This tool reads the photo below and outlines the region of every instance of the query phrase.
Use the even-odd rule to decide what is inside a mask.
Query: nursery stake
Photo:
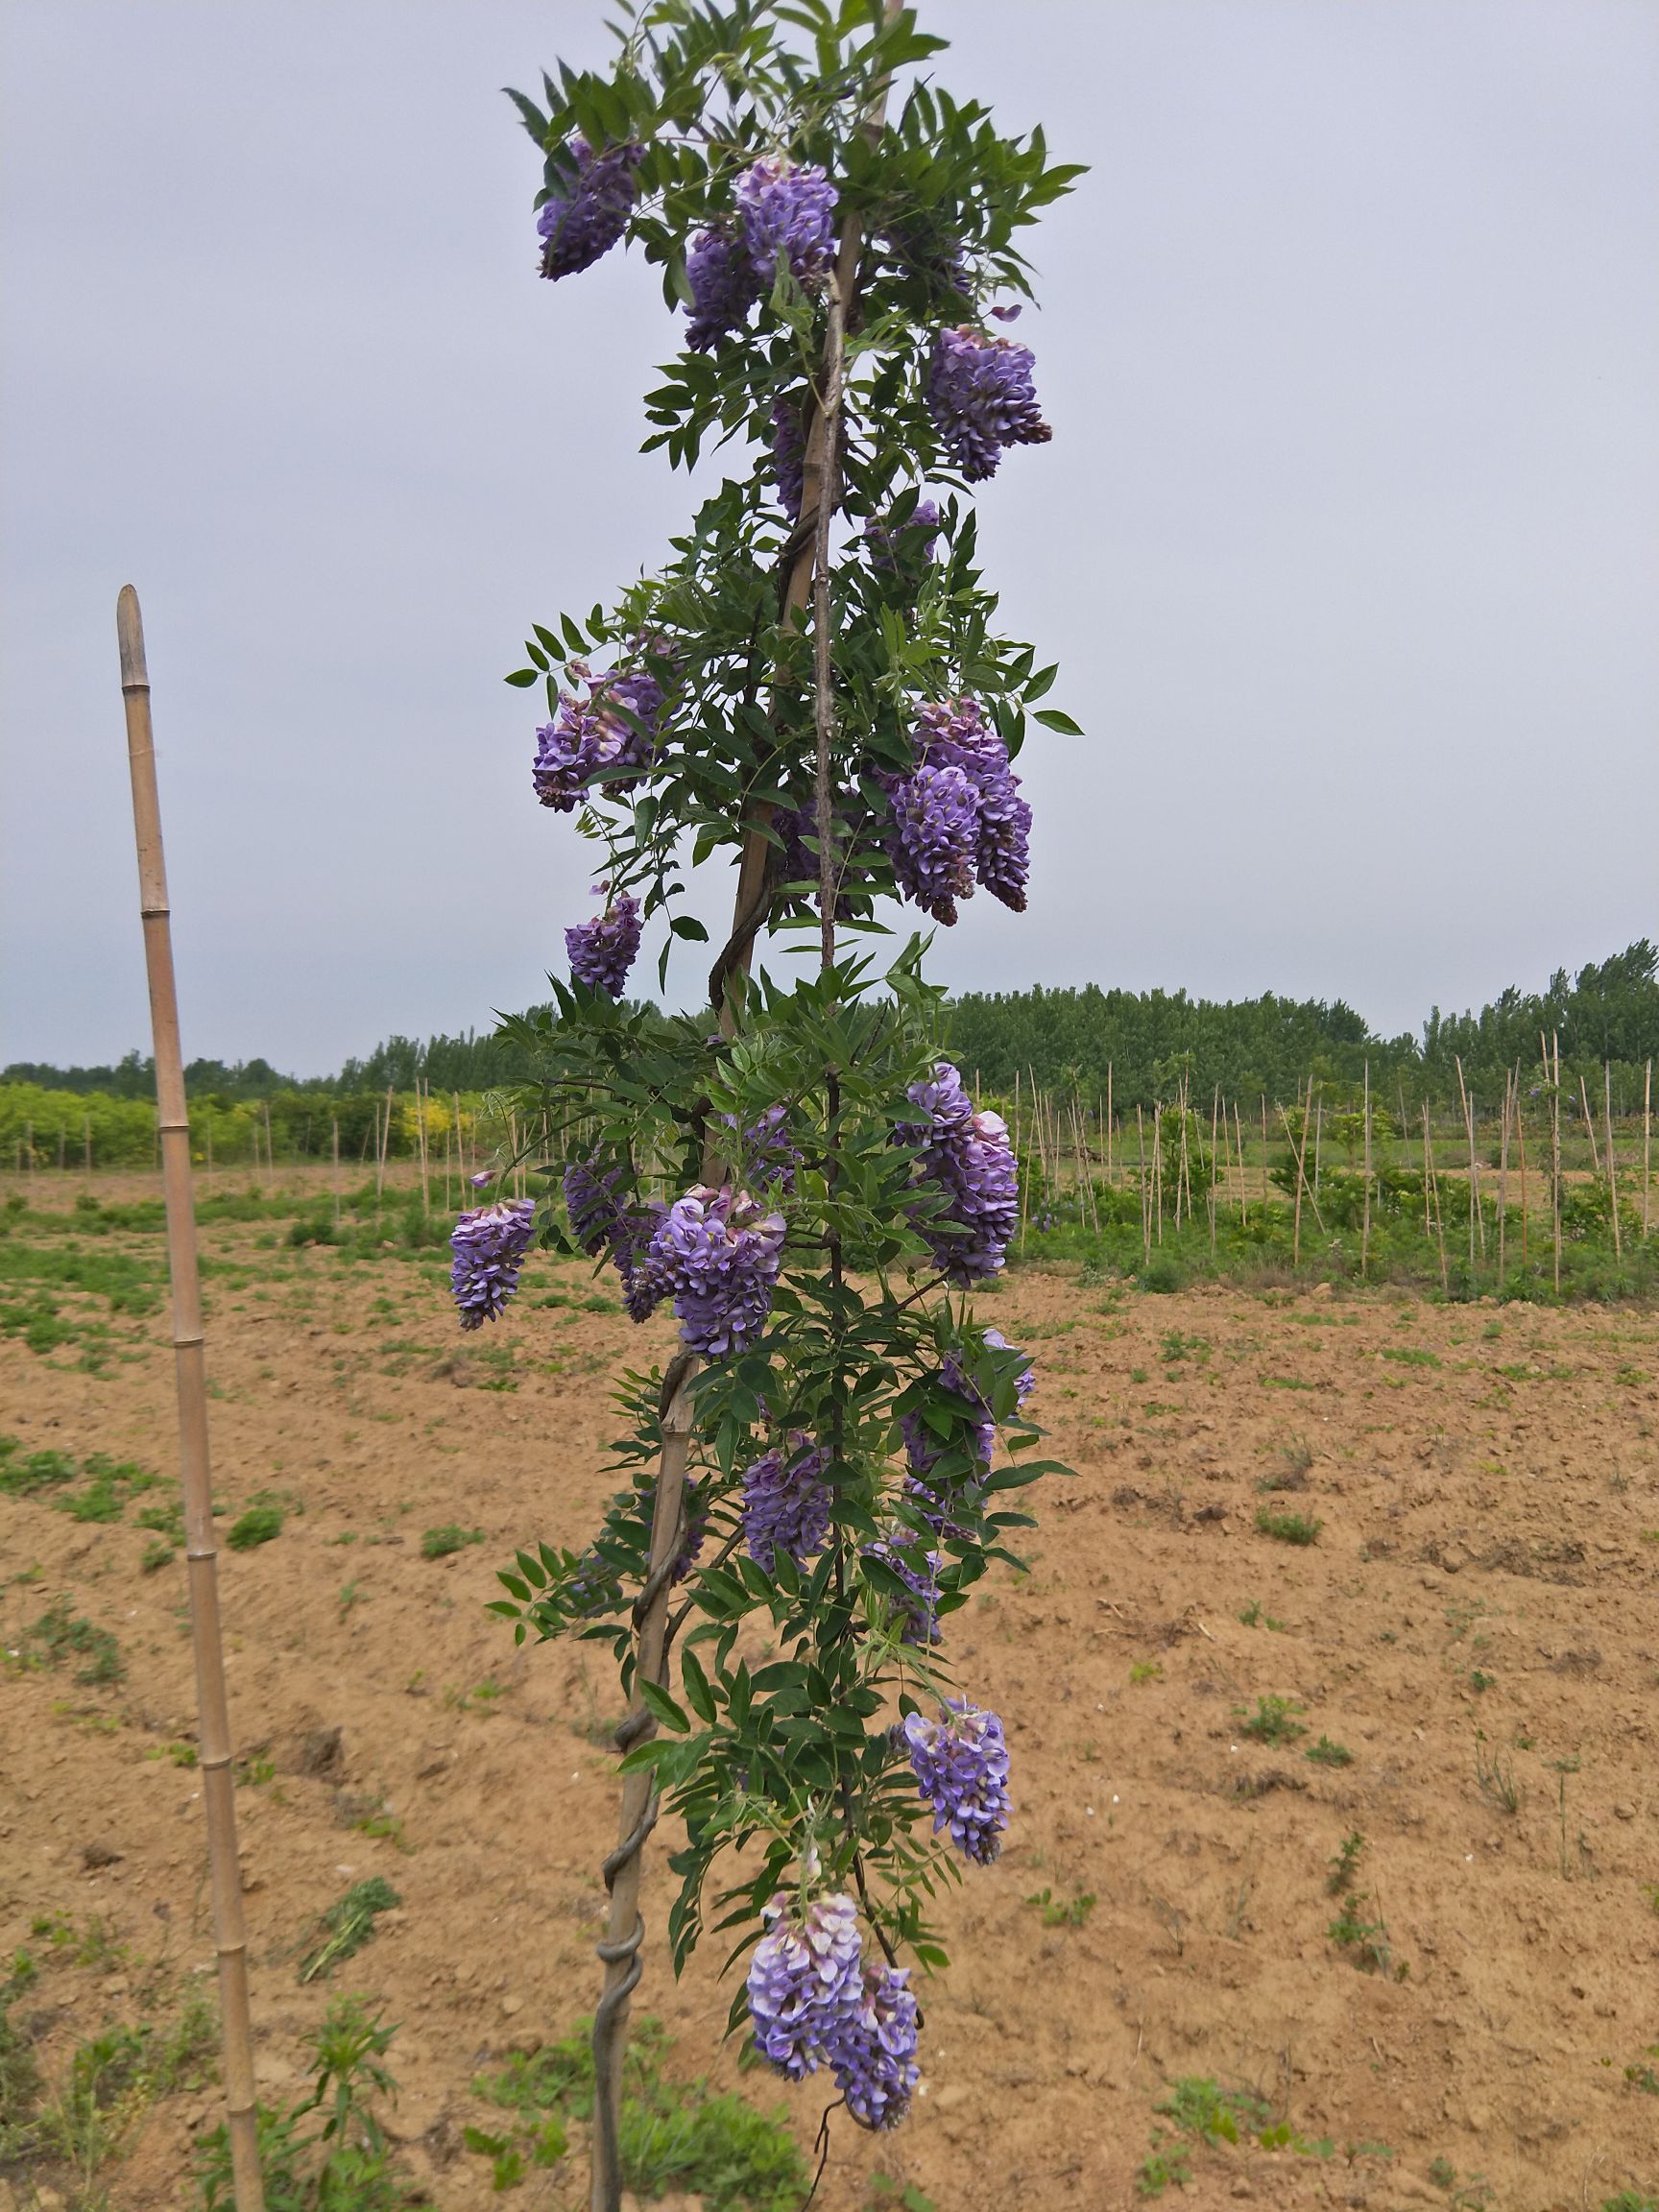
[[[222,2021],[227,2110],[236,2212],[263,2212],[264,2196],[259,2168],[247,1971],[227,1693],[218,1605],[202,1317],[188,1128],[145,652],[139,605],[129,585],[118,594],[117,620],[154,1046],[169,1252],[189,1596],[198,1692],[202,1788],[206,1818]]]

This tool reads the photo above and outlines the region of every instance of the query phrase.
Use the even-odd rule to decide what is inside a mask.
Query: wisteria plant
[[[948,926],[974,892],[1024,908],[1030,815],[1016,766],[1029,718],[1073,733],[1069,718],[1038,705],[1055,673],[998,631],[967,494],[1015,445],[1046,443],[1029,350],[1006,332],[1030,288],[1018,235],[1077,173],[939,89],[926,70],[944,43],[882,0],[655,0],[624,14],[613,68],[544,78],[543,103],[511,94],[546,162],[538,217],[543,276],[564,280],[623,244],[661,267],[673,359],[646,401],[648,446],[687,468],[714,445],[735,456],[661,568],[580,617],[536,627],[514,684],[547,695],[531,774],[535,797],[602,850],[595,909],[570,926],[551,1005],[503,1024],[525,1071],[513,1102],[536,1198],[483,1204],[455,1229],[455,1293],[465,1327],[498,1315],[536,1243],[614,1267],[634,1320],[671,1309],[682,1348],[666,1368],[625,1378],[618,1495],[586,1541],[525,1544],[497,1606],[522,1638],[567,1634],[609,1645],[633,1709],[618,1737],[625,1789],[598,2015],[594,2204],[615,2204],[617,2038],[639,1970],[638,1855],[661,1806],[682,1825],[668,1934],[677,1971],[710,1922],[747,1963],[731,2020],[789,2079],[826,2072],[860,2126],[898,2125],[920,2078],[918,1970],[947,1962],[928,1912],[940,1882],[994,1861],[1011,1810],[1003,1726],[952,1674],[946,1625],[1026,1518],[1010,1496],[1039,1476],[1028,1358],[975,1320],[968,1293],[998,1273],[1018,1222],[1017,1167],[1001,1118],[976,1105],[950,1061],[920,936],[875,959],[901,901]],[[641,943],[704,942],[685,883],[726,853],[736,862],[733,924],[712,958],[707,1008],[675,1015],[624,996]],[[794,980],[779,980],[755,956],[764,943]]]

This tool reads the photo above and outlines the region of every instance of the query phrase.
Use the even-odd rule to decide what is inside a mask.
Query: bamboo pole
[[[341,1210],[339,1134],[339,1124],[336,1117],[331,1121],[331,1171],[333,1224],[337,1231],[340,1225]]]
[[[1113,1182],[1113,1135],[1114,1129],[1113,1063],[1109,1059],[1105,1109],[1106,1176],[1109,1187]]]
[[[1368,1057],[1364,1063],[1363,1114],[1363,1182],[1361,1261],[1362,1281],[1368,1274],[1368,1253],[1372,1202],[1372,1114]]]
[[[1511,1077],[1506,1069],[1502,1117],[1500,1148],[1498,1228],[1498,1285],[1501,1291],[1504,1278],[1505,1264],[1507,1202],[1507,1179],[1511,1103]]]
[[[1554,1037],[1554,1063],[1551,1094],[1551,1190],[1553,1246],[1553,1287],[1558,1296],[1560,1288],[1562,1239],[1561,1209],[1560,1081],[1558,1033]],[[1550,1066],[1546,1055],[1547,1074]]]
[[[1154,1101],[1152,1175],[1156,1208],[1156,1233],[1158,1244],[1162,1245],[1164,1227],[1164,1200],[1162,1167],[1163,1158],[1162,1120],[1162,1101]]]
[[[1248,1228],[1245,1159],[1239,1108],[1236,1099],[1233,1109],[1238,1166],[1240,1229]]]
[[[430,1219],[429,1153],[427,1123],[427,1110],[429,1103],[429,1086],[423,1078],[417,1077],[417,1108],[421,1196],[423,1220]]]
[[[1585,1080],[1581,1070],[1579,1080],[1582,1113],[1589,1141],[1593,1174],[1599,1178],[1601,1172],[1600,1160],[1596,1138],[1593,1116],[1589,1107]]]
[[[1527,1272],[1529,1254],[1528,1194],[1525,1137],[1525,1126],[1521,1089],[1521,1061],[1517,1059],[1514,1085],[1515,1110],[1515,1127],[1519,1157],[1521,1198],[1522,1262],[1524,1275]]]
[[[1219,1088],[1217,1084],[1213,1096],[1212,1145],[1209,1180],[1207,1192],[1212,1256],[1214,1261],[1217,1247],[1217,1188],[1218,1155],[1217,1141],[1220,1113]]]
[[[1644,1243],[1648,1239],[1650,1172],[1652,1063],[1650,1058],[1647,1065],[1645,1086],[1643,1206],[1642,1218]]]
[[[1136,1107],[1140,1190],[1142,1223],[1143,1265],[1149,1263],[1151,1247],[1150,1200],[1146,1170],[1143,1114],[1139,1102]]]
[[[206,1821],[222,2022],[227,2113],[236,2212],[263,2212],[231,1750],[217,1589],[203,1329],[186,1105],[145,652],[137,596],[130,585],[118,597],[117,621],[162,1148],[189,1594],[199,1706],[199,1766]]]
[[[1424,1142],[1426,1200],[1428,1191],[1432,1191],[1434,1225],[1437,1239],[1443,1296],[1449,1296],[1449,1277],[1445,1247],[1444,1224],[1433,1160],[1428,1104],[1426,1098],[1422,1107]]]
[[[1262,1147],[1262,1204],[1264,1230],[1267,1225],[1267,1212],[1270,1202],[1268,1144],[1268,1120],[1265,1097],[1263,1093],[1260,1098]]]
[[[1619,1216],[1611,1094],[1610,1063],[1604,1062],[1604,1098],[1607,1173],[1611,1220],[1616,1260],[1622,1261],[1622,1236]]]

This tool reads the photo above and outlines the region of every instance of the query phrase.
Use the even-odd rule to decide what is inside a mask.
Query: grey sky
[[[1023,919],[978,900],[938,943],[936,973],[957,987],[1076,982],[1345,997],[1389,1029],[1654,934],[1659,816],[1659,11],[1647,0],[924,0],[923,19],[955,39],[937,74],[1094,171],[1034,236],[1046,310],[1023,321],[1054,445],[1012,453],[983,499],[982,541],[1012,628],[1063,664],[1055,695],[1090,734],[1034,739],[1022,762],[1036,814],[1034,900]],[[638,398],[675,341],[653,271],[620,255],[558,287],[534,277],[536,157],[496,87],[604,51],[600,5],[493,0],[9,0],[4,9],[4,1010],[0,1058],[106,1059],[147,1036],[112,617],[118,585],[136,584],[147,614],[187,1049],[318,1071],[391,1031],[454,1030],[533,998],[587,899],[589,851],[527,789],[533,711],[500,682],[531,619],[589,605],[658,556],[691,494],[639,442]]]

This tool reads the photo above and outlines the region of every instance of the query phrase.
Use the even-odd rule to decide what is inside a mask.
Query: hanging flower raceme
[[[995,1112],[975,1110],[953,1065],[942,1060],[936,1063],[934,1079],[911,1085],[907,1096],[927,1117],[922,1126],[908,1125],[899,1134],[923,1147],[918,1164],[918,1181],[947,1197],[946,1209],[917,1219],[917,1227],[945,1278],[961,1288],[998,1274],[1018,1223],[1018,1174],[1004,1121]]]
[[[699,234],[686,256],[686,276],[691,297],[685,341],[688,350],[709,351],[742,325],[759,291],[747,246],[729,230],[718,227]]]
[[[751,1556],[765,1575],[773,1572],[776,1551],[782,1550],[799,1567],[820,1550],[830,1525],[833,1494],[823,1479],[826,1455],[798,1431],[750,1465],[742,1475],[744,1538]]]
[[[767,1930],[751,1960],[746,1987],[757,2050],[780,2072],[797,2081],[826,2064],[831,2069],[857,2124],[874,2130],[892,2128],[903,2117],[920,2074],[915,2056],[919,2019],[906,1970],[882,1964],[865,1968],[855,1904],[848,1895],[819,1897],[797,1918],[784,1892],[778,1892],[764,1911]]]
[[[906,2115],[921,2072],[916,2057],[920,2021],[915,1997],[908,1987],[909,1970],[883,1963],[865,1970],[857,2013],[841,2023],[829,2054],[852,2118],[871,2131],[896,2128]]]
[[[899,889],[942,924],[953,925],[957,919],[957,902],[973,896],[979,824],[976,793],[966,776],[956,767],[925,765],[908,779],[892,783],[892,810],[887,841]]]
[[[665,1212],[661,1206],[632,1207],[619,1195],[626,1176],[620,1165],[601,1172],[596,1160],[570,1166],[564,1172],[563,1189],[572,1238],[590,1258],[607,1252],[621,1280],[628,1312],[637,1323],[646,1319],[666,1293],[667,1284],[650,1256],[651,1243]]]
[[[509,1199],[462,1214],[451,1234],[452,1262],[451,1288],[463,1329],[475,1330],[498,1316],[517,1288],[519,1272],[533,1237],[535,1201],[528,1198]]]
[[[554,279],[585,270],[602,256],[621,238],[637,190],[634,170],[643,156],[643,147],[634,143],[610,147],[596,155],[585,138],[577,137],[570,144],[577,171],[572,184],[556,186],[539,212],[537,228],[543,243],[541,276]]]
[[[929,367],[926,402],[947,455],[970,481],[985,480],[995,474],[1003,450],[1015,445],[1046,443],[1053,434],[1042,419],[1032,384],[1033,354],[1012,339],[993,337],[969,325],[939,332]]]
[[[1004,739],[985,719],[980,704],[970,697],[924,704],[919,708],[913,740],[919,761],[926,766],[959,770],[972,787],[974,821],[971,864],[981,884],[1015,912],[1024,910],[1031,811],[1020,795],[1020,780],[1012,771]]]
[[[823,274],[834,246],[833,215],[838,196],[822,168],[809,164],[797,167],[781,156],[768,156],[757,161],[738,181],[735,192],[745,247],[757,285],[769,290],[775,278],[780,252],[796,281],[805,284]]]
[[[899,1545],[880,1537],[864,1547],[863,1556],[880,1560],[903,1584],[903,1594],[892,1601],[896,1604],[901,1643],[923,1648],[942,1642],[938,1617],[941,1573],[946,1563],[942,1554],[934,1550],[924,1551],[908,1537]]]
[[[609,902],[604,913],[593,920],[567,927],[565,934],[571,973],[578,980],[615,998],[620,998],[626,978],[640,947],[643,921],[638,902],[624,891]]]
[[[671,1207],[653,1237],[649,1258],[673,1299],[685,1344],[707,1358],[719,1358],[747,1349],[764,1329],[781,1260],[785,1225],[781,1214],[762,1212],[761,1203],[745,1191],[698,1186]]]
[[[1009,1760],[1002,1724],[997,1715],[953,1698],[942,1704],[938,1722],[927,1721],[920,1713],[909,1713],[902,1724],[902,1734],[921,1793],[934,1809],[934,1833],[946,1828],[969,1861],[988,1865],[998,1859],[1010,1810],[1008,1791]]]
[[[940,527],[939,509],[933,499],[919,500],[908,517],[899,523],[879,517],[869,520],[863,534],[871,551],[873,568],[887,574],[902,574],[921,570],[934,559],[934,549]]]
[[[791,520],[799,519],[804,493],[805,440],[802,423],[802,397],[797,393],[775,397],[771,412],[772,433],[771,445],[774,479],[781,502]]]
[[[607,770],[629,769],[642,772],[651,762],[654,739],[661,731],[665,698],[660,684],[646,671],[591,673],[585,661],[576,659],[567,664],[571,681],[588,685],[588,695],[561,694],[556,721],[537,729],[538,750],[533,768],[533,784],[540,803],[558,812],[570,812],[587,797],[594,779]],[[604,792],[616,795],[635,787],[637,776],[606,777]]]

